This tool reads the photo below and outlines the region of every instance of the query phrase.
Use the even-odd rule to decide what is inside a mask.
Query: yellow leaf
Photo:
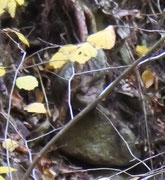
[[[107,28],[101,31],[97,32],[94,34],[90,35],[87,39],[88,42],[92,45],[98,49],[109,49],[113,48],[114,44],[115,46],[116,37],[115,32],[113,26],[108,26]]]
[[[12,18],[15,16],[16,8],[16,1],[14,0],[8,0],[7,9]]]
[[[53,174],[49,168],[45,168],[47,169],[43,169],[43,171],[42,180],[54,180],[55,178],[54,174]]]
[[[14,16],[15,18],[15,15],[17,4],[21,6],[22,5],[24,4],[24,0],[0,0],[0,16],[3,12],[4,14],[5,8],[13,19]]]
[[[2,7],[0,7],[0,15],[4,13],[4,11]]]
[[[0,0],[0,16],[3,12],[4,14],[4,11],[7,6],[8,0]]]
[[[3,148],[7,149],[11,152],[13,152],[15,149],[16,148],[18,147],[18,143],[15,141],[10,139],[6,139],[6,141],[3,141],[2,146]],[[0,168],[0,170],[1,170],[1,169]],[[1,173],[0,172],[0,174],[1,174]]]
[[[30,90],[28,91],[35,89],[33,88],[38,87],[38,81],[34,76],[28,75],[27,76],[19,77],[16,79],[16,86],[20,89],[21,89]]]
[[[0,166],[0,174],[9,173],[9,172],[18,171],[15,169],[10,167],[10,168],[7,166]]]
[[[60,48],[58,52],[54,54],[50,60],[50,61],[49,65],[53,67],[54,69],[62,67],[65,63],[69,60],[73,62],[80,62],[78,63],[83,64],[87,61],[93,57],[96,57],[97,53],[97,49],[102,49],[100,48],[107,49],[111,49],[115,44],[116,37],[115,32],[113,26],[108,26],[107,28],[94,34],[89,36],[87,39],[88,42],[83,43],[76,45],[71,45],[73,44],[66,45]]]
[[[17,31],[10,28],[2,29],[5,30],[3,31],[15,33],[20,41],[29,47],[30,46],[28,41],[26,37],[21,33]]]
[[[24,4],[24,0],[16,0],[16,1],[20,6]]]
[[[151,87],[154,83],[155,78],[153,74],[150,70],[146,70],[142,73],[142,77],[143,83],[144,83],[146,88],[147,88]]]
[[[51,57],[49,65],[53,67],[54,69],[61,68],[68,60],[67,61],[68,58],[62,53],[60,52],[55,53],[52,57]]]
[[[136,53],[139,53],[137,54],[142,55],[146,53],[149,49],[149,47],[142,45],[137,45],[136,48]]]
[[[50,60],[50,61],[49,65],[53,67],[54,69],[59,68],[61,68],[69,59],[70,52],[71,53],[78,47],[75,45],[69,44],[64,46],[63,46],[59,49],[57,53],[54,54]]]
[[[5,180],[1,175],[0,176],[0,180]]]
[[[5,67],[0,66],[0,77],[5,75],[6,72]]]
[[[69,56],[69,60],[73,62],[76,62],[74,61],[81,63],[79,64],[83,64],[87,61],[93,57],[96,57],[97,53],[97,49],[95,48],[87,42],[85,43],[84,43],[77,45],[77,46],[74,50],[70,52]]]
[[[30,46],[28,41],[26,37],[21,33],[16,31],[13,31],[18,37],[20,41],[29,47]]]
[[[56,53],[51,57],[49,65],[55,69],[60,68],[69,60],[69,55],[70,51],[74,49],[76,46],[74,45],[68,44],[70,45],[66,45],[60,48],[57,53]]]
[[[26,112],[35,113],[46,113],[46,108],[45,110],[44,104],[36,102],[34,103],[32,103],[28,105],[25,107],[24,106],[24,110],[28,111]]]
[[[83,64],[91,58],[96,56],[97,55],[97,51],[96,48],[95,48],[87,42],[86,43],[82,43],[77,45],[71,45],[73,44],[67,45],[66,45],[60,48],[58,52],[54,54],[50,60],[50,61],[49,65],[53,67],[54,67],[54,69],[62,67],[65,63],[69,60],[73,62],[80,62],[78,63]]]
[[[69,44],[67,45],[65,45],[60,48],[59,51],[60,52],[67,56],[77,48],[77,45]]]

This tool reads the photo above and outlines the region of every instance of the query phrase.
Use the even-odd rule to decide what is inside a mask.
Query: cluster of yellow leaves
[[[87,42],[76,45],[67,45],[63,46],[59,49],[57,53],[54,54],[50,60],[50,61],[49,65],[53,67],[54,69],[62,67],[68,60],[74,62],[76,61],[82,64],[89,60],[90,58],[95,57],[96,57],[98,48],[99,49],[111,49],[115,44],[116,37],[115,32],[113,26],[108,26],[107,28],[103,30],[91,35],[87,38]],[[38,87],[38,82],[36,78],[34,76],[28,75],[29,76],[18,77],[16,80],[16,86],[20,89],[28,90],[28,91],[32,90],[37,87]],[[46,109],[42,103],[35,102],[35,103],[30,104],[23,108],[28,112],[35,113],[46,113]],[[12,33],[16,34],[16,35],[20,41],[29,47],[29,43],[25,36],[16,30],[10,29],[11,28],[7,28],[2,30],[7,33]],[[14,2],[16,5],[16,1],[19,5],[21,5],[25,2],[20,0],[15,0],[3,1],[3,4],[1,0],[0,1],[0,3],[1,7],[0,12],[6,8],[13,7],[14,7]],[[1,67],[0,70],[0,76],[3,76],[5,73],[5,68]],[[15,15],[14,12],[13,15]]]
[[[55,69],[62,67],[67,61],[78,62],[81,64],[83,64],[87,61],[93,57],[96,57],[98,48],[99,49],[111,49],[115,44],[116,37],[115,32],[113,26],[108,26],[107,28],[103,30],[91,35],[87,38],[87,42],[78,44],[79,45],[71,45],[73,44],[63,46],[59,49],[57,53],[56,53],[51,57],[49,65],[51,66]]]
[[[0,174],[5,174],[10,172],[17,171],[16,169],[10,167],[10,168],[6,166],[1,166],[0,169]],[[0,180],[5,180],[1,175],[0,176]]]
[[[24,4],[24,0],[0,0],[0,15],[1,15],[6,11],[4,10],[8,11],[8,12],[13,19],[15,16],[16,8],[18,4],[20,6]]]
[[[92,35],[91,35],[87,38],[87,42],[76,45],[67,45],[60,48],[57,53],[54,54],[51,59],[49,65],[53,67],[54,68],[59,68],[61,67],[69,60],[73,62],[77,61],[78,62],[82,64],[89,60],[90,58],[95,57],[96,57],[97,53],[97,49],[102,49],[100,48],[106,49],[110,49],[114,46],[116,37],[113,26],[109,26],[109,27]],[[21,77],[17,78],[16,82],[16,86],[20,89],[29,90],[27,91],[32,90],[36,87],[38,87],[38,83],[37,79],[33,76],[23,76],[25,77]],[[47,112],[43,104],[38,102],[34,102],[24,107],[24,110],[31,113],[45,113]],[[29,46],[27,39],[21,34],[20,33],[8,28],[9,29],[5,29],[5,31],[10,32],[14,32],[22,42],[28,46]]]
[[[152,72],[149,70],[145,70],[142,74],[142,80],[146,88],[147,88],[151,87],[154,83],[155,79],[155,77],[153,73],[154,72]],[[137,45],[136,48],[136,53],[139,53],[137,54],[142,55],[146,53],[149,49],[149,47],[142,45]]]
[[[145,70],[142,74],[142,76],[141,77],[144,84],[146,88],[148,88],[152,86],[154,84],[155,78],[153,74],[150,70]],[[150,48],[144,45],[137,45],[136,48],[136,53],[139,53],[137,54],[142,55],[146,53],[149,49]]]
[[[3,141],[2,146],[3,148],[7,149],[11,152],[13,152],[14,151],[17,146],[18,148],[18,143],[15,141],[10,139],[6,139],[6,141]],[[6,166],[1,166],[0,169],[0,174],[4,174],[7,173],[15,171],[18,171],[15,169],[10,167],[10,169]],[[0,175],[0,180],[4,180],[4,178]]]
[[[37,81],[36,77],[29,75],[21,77],[18,77],[16,80],[16,86],[20,89],[28,90],[28,91],[32,90],[37,87],[38,87],[38,79]],[[46,110],[43,104],[41,103],[33,103],[29,105],[23,108],[28,112],[37,113],[46,113]],[[29,47],[29,43],[25,36],[21,33],[15,30],[8,28],[4,29],[3,30],[3,31],[8,33],[12,33],[16,34],[19,40],[23,43]],[[17,144],[17,143],[9,139],[7,141],[3,143],[3,147],[6,148],[5,146],[7,145],[7,147],[11,152],[16,148]],[[5,69],[4,67],[0,67],[0,76],[6,75],[5,74]]]
[[[36,77],[29,75],[25,76],[19,77],[16,79],[16,86],[20,89],[28,90],[29,91],[34,89],[39,86],[37,85],[39,84],[37,79],[36,78]],[[35,113],[45,113],[47,112],[44,106],[44,104],[37,102],[33,102],[35,103],[32,103],[24,107],[24,110],[28,111],[26,112]]]
[[[97,54],[97,50],[92,46],[88,43],[81,43],[83,44],[76,45],[72,45],[72,44],[61,47],[58,52],[53,55],[50,61],[50,63],[49,65],[54,67],[55,69],[58,68],[62,67],[69,59],[71,62],[75,62],[76,61],[80,63],[84,63],[90,59],[91,58],[96,56]]]

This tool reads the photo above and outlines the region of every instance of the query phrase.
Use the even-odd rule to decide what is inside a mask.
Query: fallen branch
[[[165,40],[165,36],[164,36],[153,46],[152,47],[148,52],[139,58],[129,67],[118,77],[111,83],[107,87],[101,94],[101,95],[97,97],[95,101],[94,101],[85,108],[77,115],[76,115],[74,119],[73,119],[64,126],[62,130],[57,133],[46,145],[37,155],[28,169],[23,179],[24,180],[28,180],[28,178],[32,170],[40,159],[47,151],[48,149],[60,139],[60,137],[67,133],[69,129],[75,125],[78,121],[90,111],[100,102],[111,92],[120,81],[122,79],[130,73],[144,58],[151,55],[154,50],[160,46]]]

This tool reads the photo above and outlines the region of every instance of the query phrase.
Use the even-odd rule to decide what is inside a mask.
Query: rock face
[[[59,144],[60,150],[67,155],[76,159],[83,161],[88,164],[108,166],[126,166],[131,164],[133,158],[130,153],[123,140],[119,135],[120,134],[125,140],[135,156],[140,157],[140,152],[137,148],[135,144],[136,139],[134,134],[130,128],[129,125],[127,117],[134,117],[132,111],[128,111],[129,116],[124,117],[123,115],[120,115],[118,107],[125,110],[126,106],[124,105],[120,107],[121,105],[116,108],[111,107],[117,102],[121,103],[119,99],[119,94],[112,100],[107,102],[106,109],[99,105],[99,108],[92,111],[85,116],[60,139]],[[105,71],[91,72],[93,73],[82,74],[76,86],[76,90],[72,91],[72,105],[74,113],[79,111],[91,102],[103,91],[105,84]],[[103,52],[104,51],[100,51],[95,59],[92,59],[84,66],[83,71],[89,71],[93,70],[100,69],[107,67],[107,61]],[[67,75],[69,71],[69,66],[67,66],[67,69],[64,69],[64,75],[60,74],[62,76]],[[64,90],[67,88],[62,86]],[[111,121],[114,125],[114,128],[111,123]],[[131,120],[130,124],[133,122]],[[64,97],[64,95],[61,96]]]
[[[101,112],[97,110],[93,110],[72,128],[69,131],[66,136],[62,137],[59,143],[61,151],[72,157],[83,161],[87,163],[95,165],[116,166],[125,166],[130,165],[133,158],[131,155],[122,139],[119,136],[112,125],[111,125],[110,121],[114,123],[117,128],[118,128],[120,133],[128,143],[129,147],[137,158],[141,155],[135,144],[135,137],[133,133],[129,128],[129,127],[116,118],[114,114],[110,118],[106,118]]]

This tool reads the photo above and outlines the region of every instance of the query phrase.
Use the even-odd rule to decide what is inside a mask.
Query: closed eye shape
[[[103,30],[91,35],[87,38],[87,42],[78,44],[79,45],[73,45],[71,44],[63,46],[59,49],[57,53],[54,54],[50,60],[50,67],[51,65],[54,69],[62,67],[65,63],[69,60],[73,62],[78,62],[81,64],[83,64],[90,59],[97,56],[97,50],[100,49],[112,49],[115,44],[116,37],[115,32],[113,26],[108,26],[107,28]]]

